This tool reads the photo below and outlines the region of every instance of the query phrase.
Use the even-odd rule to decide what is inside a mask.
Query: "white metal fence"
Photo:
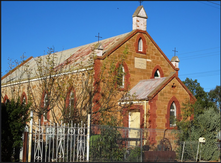
[[[61,122],[61,125],[57,124],[43,125],[42,126],[39,119],[39,124],[33,124],[33,145],[34,149],[32,157],[32,161],[35,162],[73,162],[77,161],[79,162],[86,161],[87,157],[87,129],[86,125],[81,122],[81,125],[77,125],[72,123],[70,124],[66,124]]]

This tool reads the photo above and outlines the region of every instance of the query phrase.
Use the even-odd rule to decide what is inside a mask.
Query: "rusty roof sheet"
[[[92,43],[77,47],[70,49],[65,50],[58,52],[53,53],[55,54],[49,54],[55,58],[55,69],[60,69],[62,66],[62,72],[65,72],[75,70],[80,68],[92,66],[93,63],[90,62],[91,57],[94,55],[92,50],[98,42],[93,42],[95,43]],[[40,58],[42,61],[44,66],[46,66],[47,62],[46,62],[48,54],[46,55],[45,55],[33,58],[27,63],[21,67],[16,69],[13,73],[9,74],[8,76],[1,80],[1,84],[5,84],[17,81],[27,80],[28,78],[27,74],[24,73],[27,66],[27,64],[30,71],[31,69],[32,74],[28,77],[32,79],[37,77],[35,71],[36,73],[38,66],[37,67],[37,62]],[[128,32],[128,33],[123,34],[106,39],[99,41],[100,45],[102,45],[103,49],[103,53],[114,47],[129,34],[132,32]]]
[[[64,69],[69,68],[70,64],[73,68],[73,69],[77,69],[80,65],[84,65],[82,66],[87,67],[91,65],[90,58],[94,56],[92,48],[93,50],[99,42],[95,42],[93,43],[92,43],[78,47],[77,48],[77,49],[69,58],[65,60],[58,66],[55,68],[61,67],[66,68]],[[100,44],[98,45],[102,46],[103,50],[103,54],[104,53],[113,47],[114,47],[123,39],[131,32],[129,32],[127,33],[113,37],[99,41]]]
[[[134,99],[139,100],[147,99],[148,95],[149,95],[154,91],[155,91],[156,88],[166,81],[167,78],[168,80],[168,77],[164,77],[160,78],[148,79],[139,81],[139,83],[132,88],[126,96],[122,99],[120,100],[125,101]]]

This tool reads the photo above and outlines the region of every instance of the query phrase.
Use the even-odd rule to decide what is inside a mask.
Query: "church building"
[[[174,118],[182,118],[182,112],[181,110],[183,103],[192,102],[197,100],[179,78],[179,63],[180,61],[176,55],[170,59],[164,53],[150,35],[147,31],[147,21],[148,17],[143,6],[142,5],[137,8],[132,16],[132,31],[127,33],[99,41],[99,43],[92,43],[59,52],[56,53],[59,60],[54,68],[58,69],[63,66],[72,65],[78,66],[79,64],[84,65],[79,68],[82,72],[88,67],[94,71],[93,76],[94,80],[97,80],[97,76],[100,72],[102,67],[105,63],[105,59],[116,60],[115,66],[121,69],[123,75],[119,77],[121,81],[117,83],[119,92],[123,94],[125,92],[126,96],[117,96],[116,103],[119,105],[130,103],[134,104],[130,108],[123,109],[118,117],[122,119],[122,123],[123,127],[138,128],[165,129],[172,129],[176,128],[176,124]],[[27,63],[30,68],[36,69],[37,62],[36,58],[30,57],[30,58],[1,78],[1,91],[2,97],[1,102],[5,102],[11,98],[11,92],[7,90],[13,86],[16,86],[18,80],[22,78],[21,83],[23,83],[20,94],[21,98],[27,102],[28,98],[27,87],[27,83],[26,83],[28,76],[22,73],[25,71],[24,67]],[[38,98],[44,102],[48,92],[40,92]],[[29,77],[31,83],[37,82],[37,77],[32,74]],[[69,91],[66,103],[69,104],[73,94]],[[120,63],[124,50],[127,49],[127,56]],[[93,63],[89,62],[93,53],[97,56],[93,58]],[[46,60],[47,55],[39,57]],[[51,113],[46,113],[48,114],[47,118],[52,117]],[[99,100],[99,95],[95,95]],[[32,89],[36,89],[33,85]]]

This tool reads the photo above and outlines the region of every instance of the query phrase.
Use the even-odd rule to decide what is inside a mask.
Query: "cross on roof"
[[[141,5],[141,3],[144,1],[139,1],[140,3],[140,7]]]
[[[174,51],[174,56],[176,56],[176,52],[179,52],[177,51],[176,51],[176,47],[175,46],[174,50],[171,51]]]
[[[97,37],[98,37],[98,44],[99,42],[99,38],[103,38],[99,36],[99,34],[98,32],[98,36],[94,36]]]

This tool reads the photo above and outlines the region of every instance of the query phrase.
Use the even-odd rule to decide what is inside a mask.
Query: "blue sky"
[[[31,56],[35,57],[44,55],[48,47],[54,47],[56,51],[61,51],[97,41],[97,37],[98,31],[103,40],[104,39],[132,31],[132,16],[134,12],[139,5],[139,1],[1,1],[1,71],[3,76],[8,69],[8,58],[19,60],[24,52],[27,59]],[[213,89],[220,84],[220,1],[143,1],[142,3],[148,16],[147,23],[147,31],[170,60],[174,54],[173,50],[176,46],[177,54],[180,60],[180,65],[179,78],[183,81],[188,77],[192,79],[196,79],[204,89],[206,91]]]

